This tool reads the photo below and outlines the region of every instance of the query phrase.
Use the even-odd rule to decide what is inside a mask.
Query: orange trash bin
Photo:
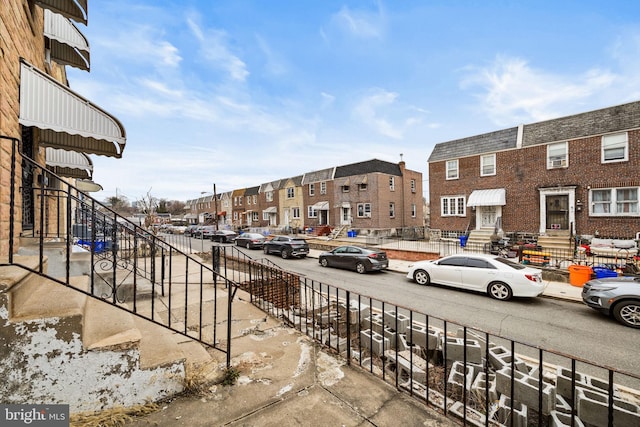
[[[569,280],[571,285],[581,287],[588,281],[590,280],[593,272],[592,268],[588,266],[578,265],[571,265],[568,267],[569,273]]]

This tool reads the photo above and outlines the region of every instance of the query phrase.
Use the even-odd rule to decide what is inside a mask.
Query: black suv
[[[264,243],[263,250],[265,254],[278,253],[284,259],[291,257],[305,258],[309,253],[309,246],[305,239],[301,238],[286,236],[274,236],[272,239],[268,240]]]

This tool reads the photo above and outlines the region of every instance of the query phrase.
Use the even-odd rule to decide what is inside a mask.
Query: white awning
[[[41,145],[68,150],[113,157],[121,158],[126,142],[126,137],[124,128],[118,120],[51,77],[22,60],[21,64],[20,89],[20,108],[19,123],[25,126],[34,126],[40,129],[39,135]]]
[[[263,210],[264,213],[275,213],[277,212],[277,208],[272,206],[273,207],[268,207],[268,208]]]
[[[341,204],[341,208],[350,208],[350,203],[348,202],[342,202]]]
[[[311,207],[315,210],[328,210],[329,208],[329,202],[325,202],[327,201],[323,202],[320,202],[316,203]]]
[[[76,183],[76,188],[84,192],[95,192],[103,190],[103,188],[101,185],[90,180],[77,180]]]
[[[50,53],[52,59],[61,64],[73,66],[83,70],[89,70],[90,66],[89,53],[89,43],[82,33],[73,25],[69,19],[61,15],[46,9],[44,11],[44,36],[49,39]]]
[[[467,206],[502,206],[506,204],[506,193],[504,187],[499,189],[474,190],[469,197],[467,204]]]
[[[63,177],[79,178],[84,179],[92,179],[93,165],[91,160],[86,154],[77,152],[46,147],[46,166],[53,168],[54,173]]]
[[[87,0],[36,0],[36,3],[43,8],[62,15],[68,18],[86,25],[87,23]]]

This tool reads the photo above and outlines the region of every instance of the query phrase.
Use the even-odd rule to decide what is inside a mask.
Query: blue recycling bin
[[[356,237],[356,231],[354,230],[350,230],[347,232],[347,236],[351,238]]]
[[[463,236],[459,236],[460,245],[461,247],[465,247],[468,239],[468,236],[466,235],[461,235]]]

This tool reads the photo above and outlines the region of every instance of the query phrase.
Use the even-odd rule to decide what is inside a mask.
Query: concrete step
[[[185,363],[186,359],[185,353],[180,349],[178,344],[174,338],[174,333],[170,330],[134,315],[134,324],[141,336],[139,345],[140,357],[140,367],[143,369],[150,369],[159,366],[163,366],[172,365],[178,363]]]
[[[136,326],[132,314],[122,309],[103,301],[98,300],[94,298],[88,298],[87,302],[84,309],[83,334],[83,344],[88,350],[105,349],[124,349],[133,348],[137,346],[141,340],[141,333]]]

